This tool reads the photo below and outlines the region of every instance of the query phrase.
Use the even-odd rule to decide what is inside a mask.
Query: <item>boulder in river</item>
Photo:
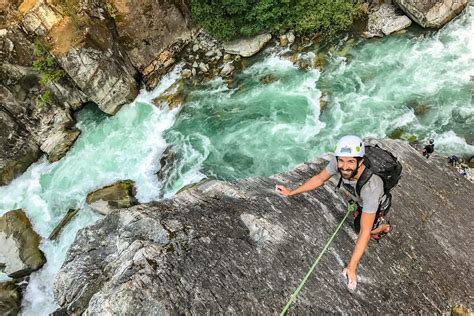
[[[332,179],[322,188],[290,198],[277,194],[274,189],[277,183],[293,187],[304,182],[327,165],[327,160],[321,158],[301,165],[292,170],[269,177],[258,177],[230,182],[212,180],[193,187],[170,198],[113,212],[95,224],[79,231],[55,282],[54,293],[57,302],[67,313],[109,314],[278,314],[346,213],[346,202],[335,191],[338,179]],[[394,226],[394,230],[378,243],[371,240],[358,268],[359,283],[355,292],[349,292],[341,272],[351,255],[357,237],[349,220],[345,223],[289,310],[296,315],[313,315],[333,313],[362,314],[377,314],[444,313],[457,303],[470,307],[472,288],[471,263],[474,256],[470,235],[472,228],[466,219],[472,217],[470,205],[474,204],[473,184],[461,177],[447,165],[444,158],[435,156],[427,160],[406,142],[385,140],[376,143],[394,153],[404,166],[402,179],[393,192],[392,208],[387,217]]]
[[[459,14],[468,4],[470,0],[429,0],[431,1],[423,0],[395,0],[395,2],[408,16],[418,24],[425,28],[440,28],[443,26]]]
[[[185,96],[183,90],[183,85],[182,81],[177,81],[168,88],[161,94],[157,97],[152,100],[153,104],[161,108],[166,106],[172,109],[179,107],[183,104],[185,100]]]
[[[46,259],[43,253],[39,248],[41,237],[34,231],[28,218],[22,209],[17,209],[6,213],[0,217],[0,268],[12,278],[19,278],[30,274],[30,273],[39,269],[45,264]]]
[[[19,315],[21,307],[21,297],[22,297],[20,289],[15,283],[15,281],[10,281],[6,282],[0,282],[0,315],[5,316],[14,316]]]
[[[123,180],[115,182],[111,185],[107,186],[95,191],[88,194],[86,200],[90,207],[94,210],[104,215],[108,214],[114,209],[131,207],[139,202],[135,199],[136,191],[134,181],[128,180]]]
[[[262,34],[257,36],[250,38],[239,39],[232,41],[224,43],[224,49],[226,53],[233,54],[237,54],[243,57],[249,57],[254,55],[262,49],[268,41],[270,41],[272,37],[270,34]]]

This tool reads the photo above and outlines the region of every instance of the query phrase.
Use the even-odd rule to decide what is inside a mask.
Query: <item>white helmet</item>
[[[361,138],[352,135],[348,135],[341,138],[338,142],[336,146],[335,155],[338,157],[364,157],[365,153],[365,147],[363,142]]]

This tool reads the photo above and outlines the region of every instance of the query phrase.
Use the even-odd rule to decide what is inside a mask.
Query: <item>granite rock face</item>
[[[443,26],[459,14],[468,4],[470,0],[395,0],[395,2],[409,17],[424,28],[440,28]]]
[[[180,193],[170,199],[112,212],[96,224],[79,232],[55,281],[54,296],[65,313],[106,314],[275,314],[281,310],[345,214],[345,200],[334,190],[338,179],[333,179],[322,188],[291,198],[282,197],[274,192],[275,184],[296,186],[324,168],[328,161],[319,159],[290,171],[267,178],[253,178],[234,182],[208,181]],[[371,241],[359,265],[359,284],[354,294],[348,291],[341,273],[351,254],[357,237],[350,222],[346,222],[294,303],[289,312],[293,314],[349,313],[441,313],[456,304],[472,305],[472,259],[474,252],[469,238],[472,227],[470,223],[473,184],[462,178],[446,164],[445,159],[434,156],[427,160],[405,142],[385,140],[380,145],[396,153],[404,167],[403,178],[393,192],[393,203],[388,218],[394,226],[393,232],[379,243]]]
[[[191,39],[194,29],[187,6],[182,1],[168,0],[159,2],[148,0],[138,2],[130,0],[114,0],[110,2],[115,10],[114,19],[120,42],[126,50],[134,66],[138,69],[143,72],[159,55],[163,51],[179,42],[186,43]]]
[[[0,111],[2,130],[0,137],[0,185],[8,184],[15,176],[20,174],[44,152],[50,161],[59,160],[73,143],[79,134],[78,130],[74,128],[75,121],[72,117],[72,111],[79,109],[85,99],[84,94],[76,88],[73,82],[66,77],[53,81],[43,81],[43,75],[31,66],[36,61],[34,53],[36,47],[31,38],[18,26],[9,26],[0,36],[0,55],[1,59],[0,64]]]
[[[144,80],[150,89],[157,85],[161,77],[174,65],[182,49],[194,34],[196,28],[192,25],[185,2],[179,1],[146,1],[142,2],[88,0],[66,1],[26,0],[0,2],[0,99],[0,115],[2,119],[0,137],[0,185],[4,185],[23,172],[45,152],[50,163],[61,159],[79,136],[80,131],[74,127],[73,113],[81,108],[84,103],[94,101],[103,112],[113,115],[126,103],[131,102],[137,95],[139,86]]]

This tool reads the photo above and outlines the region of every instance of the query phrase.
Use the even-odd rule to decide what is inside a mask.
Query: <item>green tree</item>
[[[331,36],[338,32],[346,29],[352,24],[353,20],[361,11],[361,0],[231,0],[187,0],[192,16],[199,24],[216,38],[228,40],[241,36],[250,36],[263,31],[278,31],[292,29],[301,34],[310,33],[321,31],[327,36]]]

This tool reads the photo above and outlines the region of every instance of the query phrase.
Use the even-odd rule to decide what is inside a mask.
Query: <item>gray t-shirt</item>
[[[382,202],[384,195],[383,182],[382,178],[374,174],[370,178],[367,182],[361,189],[360,196],[357,196],[356,191],[356,185],[357,181],[350,181],[343,178],[342,181],[343,186],[362,207],[362,212],[372,213],[376,213],[381,202]],[[332,157],[329,163],[325,169],[329,174],[331,176],[339,173],[337,166],[337,162],[336,157]]]

